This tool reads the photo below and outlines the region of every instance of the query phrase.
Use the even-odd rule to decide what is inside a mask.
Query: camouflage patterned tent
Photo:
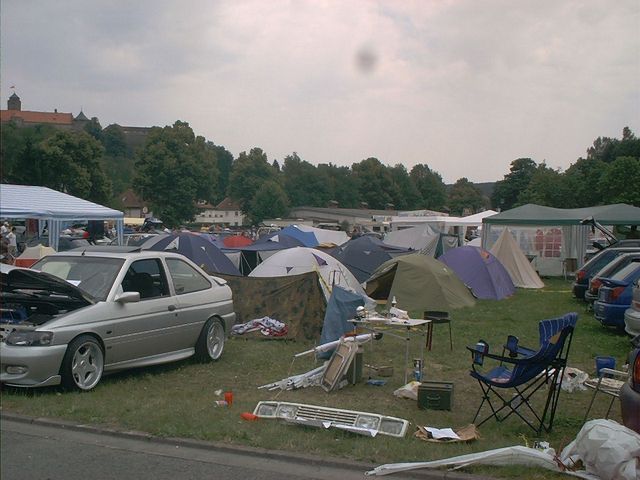
[[[216,274],[227,281],[233,293],[234,306],[237,314],[237,323],[244,323],[254,319],[268,316],[286,324],[288,328],[288,335],[284,338],[305,339],[311,340],[320,338],[326,307],[326,301],[320,285],[316,271],[298,275],[277,277],[240,277]],[[260,333],[252,333],[248,335],[260,335]]]

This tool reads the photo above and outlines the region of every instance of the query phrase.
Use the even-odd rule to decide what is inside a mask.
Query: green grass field
[[[393,391],[404,383],[404,342],[387,336],[371,347],[365,347],[365,363],[394,366],[394,374],[383,387],[359,384],[328,394],[318,387],[286,392],[258,390],[258,386],[281,379],[291,374],[306,372],[317,365],[311,356],[293,360],[293,355],[310,347],[309,343],[253,338],[233,338],[228,341],[222,360],[211,364],[200,364],[190,361],[125,372],[105,377],[96,389],[88,393],[64,392],[56,388],[29,390],[3,388],[1,410],[39,417],[52,417],[126,430],[136,430],[167,437],[184,437],[313,454],[323,457],[341,457],[378,464],[382,463],[431,460],[507,446],[529,444],[539,438],[515,416],[502,423],[490,421],[480,427],[481,439],[468,444],[435,444],[414,439],[415,425],[454,427],[469,425],[480,401],[480,388],[469,375],[470,356],[464,347],[482,338],[492,346],[492,352],[499,353],[508,333],[518,335],[522,344],[534,346],[538,343],[537,321],[572,311],[580,313],[569,356],[569,365],[594,375],[596,355],[612,355],[622,365],[630,349],[629,337],[602,327],[571,294],[569,281],[548,278],[543,290],[519,290],[512,298],[498,302],[481,300],[476,307],[452,312],[454,349],[450,352],[447,325],[436,325],[432,351],[426,353],[426,380],[454,382],[454,400],[452,411],[420,410],[415,401],[393,397]],[[401,417],[411,421],[409,433],[402,439],[380,436],[368,438],[341,432],[288,425],[268,420],[249,422],[240,419],[240,413],[253,410],[258,401],[272,399],[368,411]],[[583,419],[592,391],[561,394],[553,432],[540,437],[558,451],[573,439],[583,424]],[[512,467],[498,469],[476,468],[470,471],[503,477],[555,478],[552,473]],[[234,390],[234,405],[229,408],[215,406],[217,389]],[[590,418],[603,417],[608,403],[604,397],[594,405]],[[419,356],[418,341],[412,343],[410,358]],[[620,422],[619,406],[615,405],[611,418]]]

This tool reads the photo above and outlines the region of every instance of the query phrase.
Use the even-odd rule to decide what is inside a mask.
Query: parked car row
[[[640,334],[640,309],[638,293],[640,278],[640,248],[631,243],[627,244],[621,242],[622,246],[616,245],[601,251],[590,260],[577,272],[573,286],[573,293],[576,298],[585,300],[593,308],[595,319],[606,326],[612,326],[625,331],[631,335]]]

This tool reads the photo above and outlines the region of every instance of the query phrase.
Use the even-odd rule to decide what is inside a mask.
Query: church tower
[[[17,96],[15,92],[9,97],[7,104],[8,106],[8,110],[22,111],[21,110],[21,101],[19,97]]]

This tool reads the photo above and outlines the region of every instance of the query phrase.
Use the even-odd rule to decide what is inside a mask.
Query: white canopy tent
[[[391,220],[392,230],[401,230],[409,227],[429,225],[433,228],[442,232],[451,227],[481,227],[483,223],[483,219],[499,213],[492,210],[486,210],[475,214],[464,217],[446,216],[393,216]]]
[[[494,210],[488,210],[465,217],[443,216],[394,216],[391,221],[392,231],[387,233],[384,238],[384,242],[391,245],[420,250],[432,256],[436,253],[437,246],[442,234],[448,235],[447,242],[450,249],[463,244],[463,240],[466,227],[473,227],[482,228],[483,219],[496,214]]]
[[[62,223],[67,221],[84,220],[114,220],[119,244],[123,243],[123,233],[124,213],[119,211],[41,186],[36,186],[0,184],[0,218],[7,219],[38,219],[41,233],[46,221],[48,230],[50,246],[57,250]]]
[[[580,268],[584,263],[590,227],[582,222],[590,217],[602,225],[609,227],[619,225],[640,225],[640,208],[625,204],[605,205],[573,209],[563,209],[531,204],[526,204],[483,219],[482,242],[483,248],[490,249],[499,236],[502,230],[508,226],[525,255],[535,256],[534,261],[537,271],[542,275],[560,275],[565,271],[573,271],[567,265],[568,259],[575,263],[572,267]]]

